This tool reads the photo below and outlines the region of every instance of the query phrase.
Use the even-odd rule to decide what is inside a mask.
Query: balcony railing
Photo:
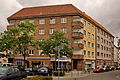
[[[84,56],[82,55],[77,54],[75,55],[74,53],[72,59],[83,59]]]
[[[83,27],[83,23],[82,23],[81,19],[73,19],[72,27],[73,26],[79,26]]]
[[[85,46],[81,43],[73,43],[72,45],[73,49],[83,49],[84,47]]]
[[[76,38],[81,39],[79,38],[83,39],[84,37],[83,33],[79,32],[73,32],[72,34],[72,38]]]
[[[10,29],[16,27],[15,25],[9,25],[8,24],[7,29]]]

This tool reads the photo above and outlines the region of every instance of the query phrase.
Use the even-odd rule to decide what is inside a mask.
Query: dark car
[[[37,69],[31,68],[25,68],[25,70],[28,76],[33,76],[37,74],[38,73]]]
[[[104,66],[103,68],[104,72],[110,71],[110,67],[108,66]]]
[[[42,68],[38,69],[38,75],[48,76],[49,74],[51,77],[52,73],[52,69],[50,69],[47,67],[40,67]]]
[[[104,71],[103,68],[96,68],[98,69],[94,69],[93,72],[95,73],[99,73]]]
[[[22,72],[18,70],[20,69],[12,67],[0,67],[0,80],[19,80],[23,78],[27,77],[27,76],[26,72]]]

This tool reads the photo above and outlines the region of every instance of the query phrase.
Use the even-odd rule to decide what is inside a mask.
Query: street
[[[69,78],[71,77],[65,78],[60,78],[59,80],[120,80],[120,71],[119,70],[117,71],[112,71],[100,73],[92,73],[91,75],[84,77],[78,77],[80,78],[76,77],[77,78],[73,77]],[[53,80],[58,80],[57,78]]]
[[[88,75],[90,76],[80,78],[79,80],[120,80],[120,71],[109,71],[111,72],[98,73],[92,75]]]

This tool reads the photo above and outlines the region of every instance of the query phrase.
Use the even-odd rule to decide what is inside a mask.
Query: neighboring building
[[[105,66],[103,65],[113,66],[114,64],[114,36],[112,35],[102,27],[100,28],[101,27],[96,27],[96,31],[97,37],[96,35],[97,38],[96,43],[97,41],[96,47],[97,51],[96,58],[96,65],[99,66]]]
[[[35,34],[35,38],[38,40],[43,40],[48,38],[53,32],[55,30],[61,31],[65,33],[65,37],[69,39],[70,47],[74,48],[73,49],[73,56],[71,60],[71,61],[66,60],[65,66],[68,65],[70,66],[68,67],[72,69],[83,70],[86,68],[95,68],[96,50],[96,27],[103,29],[107,33],[108,33],[110,37],[112,35],[98,23],[90,17],[83,12],[78,9],[74,6],[70,4],[66,4],[68,5],[58,5],[48,6],[36,7],[24,8],[12,15],[13,16],[8,17],[8,21],[10,25],[7,28],[9,29],[17,26],[17,24],[22,22],[27,21],[33,22],[39,26],[36,27]],[[29,66],[34,65],[32,64],[50,65],[52,61],[49,57],[45,56],[46,55],[40,56],[40,54],[41,50],[30,50],[29,52],[30,56],[26,58],[27,64]],[[19,64],[23,64],[23,58],[18,53],[13,59],[14,63]],[[110,52],[109,54],[111,54]]]
[[[119,54],[119,51],[118,46],[117,48],[114,44],[114,65],[117,66],[118,66],[119,55],[118,57]]]

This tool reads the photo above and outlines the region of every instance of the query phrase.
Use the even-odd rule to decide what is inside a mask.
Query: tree
[[[58,59],[58,57],[60,54],[60,58],[61,57],[65,56],[70,58],[71,56],[72,58],[72,50],[69,46],[68,39],[64,37],[64,33],[56,31],[50,36],[51,37],[43,41],[40,41],[39,43],[40,49],[43,51],[40,53],[45,54],[50,57],[51,57],[51,54],[53,54],[55,59],[55,65],[56,63],[56,59]],[[59,55],[58,55],[58,49],[55,49],[59,46],[62,46],[63,48],[63,49],[59,51]]]
[[[34,23],[26,22],[25,23],[21,23],[17,25],[19,26],[17,28],[13,28],[8,30],[4,32],[0,40],[0,43],[3,45],[0,45],[0,51],[6,51],[7,55],[8,53],[9,55],[11,50],[13,54],[16,54],[20,52],[21,50],[22,54],[23,58],[24,56],[24,68],[25,66],[25,60],[26,56],[29,56],[28,51],[30,46],[35,47],[34,35],[34,31],[36,26]]]

